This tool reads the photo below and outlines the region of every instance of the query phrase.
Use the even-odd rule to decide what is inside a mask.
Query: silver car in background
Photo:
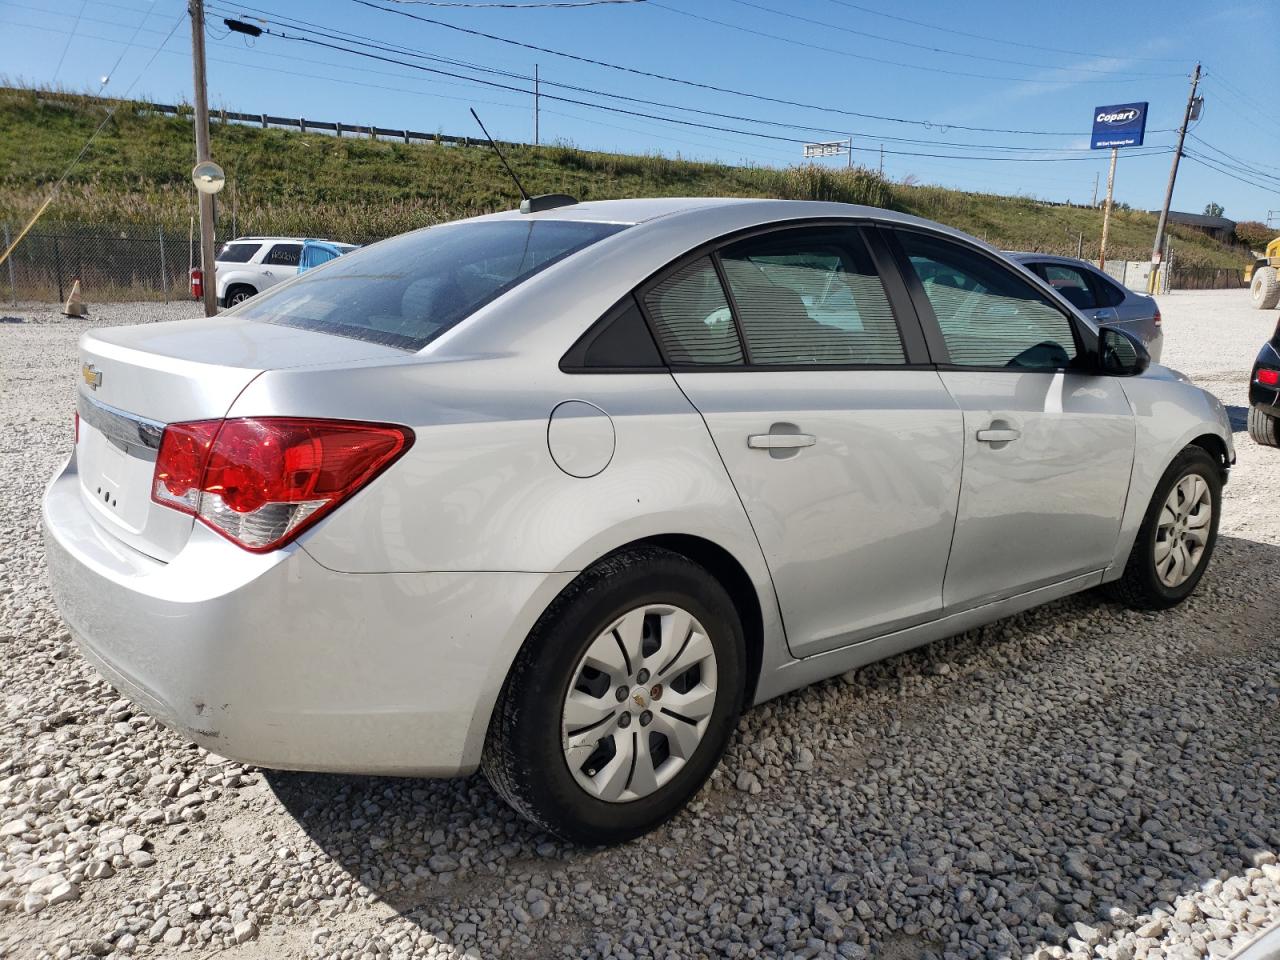
[[[1071,257],[1029,253],[1009,253],[1010,258],[1020,263],[1044,280],[1083,314],[1097,323],[1110,325],[1130,332],[1141,340],[1154,362],[1158,362],[1162,354],[1163,336],[1161,312],[1154,298],[1129,289],[1089,262]]]
[[[484,771],[501,794],[534,822],[576,842],[605,843],[633,838],[673,815],[709,777],[746,707],[846,670],[1103,583],[1136,607],[1165,608],[1189,596],[1210,562],[1233,445],[1227,414],[1213,396],[1150,361],[1140,341],[1081,315],[1061,294],[980,242],[936,224],[882,210],[829,203],[671,198],[570,204],[439,225],[354,251],[210,319],[92,330],[82,338],[75,452],[50,483],[42,509],[53,596],[86,655],[117,688],[181,734],[222,755],[272,768],[432,776]]]

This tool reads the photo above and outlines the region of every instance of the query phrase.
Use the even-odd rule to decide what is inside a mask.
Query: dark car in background
[[[1280,446],[1280,320],[1270,340],[1265,343],[1259,353],[1251,372],[1249,386],[1248,430],[1251,437],[1257,443],[1270,446]]]
[[[1011,252],[1007,254],[1010,258],[1028,268],[1055,289],[1066,300],[1095,322],[1120,327],[1138,337],[1146,347],[1153,362],[1159,362],[1163,343],[1162,320],[1158,305],[1152,297],[1130,290],[1087,261],[1069,257],[1044,254]]]

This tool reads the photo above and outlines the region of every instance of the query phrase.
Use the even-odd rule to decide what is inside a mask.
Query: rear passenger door
[[[262,280],[261,289],[265,289],[297,274],[302,250],[302,243],[276,243],[267,252],[262,260],[261,274]]]
[[[950,613],[1104,569],[1113,560],[1134,457],[1135,424],[1127,398],[1116,378],[1095,374],[1084,355],[1085,345],[1069,316],[1000,257],[942,236],[898,229],[900,259],[944,383],[964,412],[964,474],[955,533],[944,588],[944,604]]]
[[[683,264],[642,288],[639,296],[676,381],[703,416],[749,516],[772,573],[791,650],[797,657],[815,654],[933,618],[941,609],[943,580],[954,523],[962,454],[961,413],[926,360],[922,334],[899,278],[891,268],[883,281],[873,253],[886,254],[852,224],[776,230],[734,242]]]

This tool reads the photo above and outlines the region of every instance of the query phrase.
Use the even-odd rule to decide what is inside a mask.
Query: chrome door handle
[[[990,428],[977,431],[976,438],[979,442],[993,443],[1008,442],[1019,439],[1021,435],[1021,431],[1016,429],[1008,428]]]
[[[747,440],[749,448],[756,449],[792,449],[812,446],[816,444],[816,436],[807,434],[758,434],[748,436]]]

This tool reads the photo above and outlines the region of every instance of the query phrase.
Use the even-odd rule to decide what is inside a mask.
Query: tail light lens
[[[1158,308],[1157,308],[1154,314],[1153,322],[1155,327],[1160,327],[1162,324],[1162,316]]]
[[[301,418],[242,418],[170,424],[165,428],[155,468],[152,500],[192,515],[248,551],[265,552],[284,545],[367,484],[406,451],[415,439],[411,429],[395,425]]]
[[[1280,371],[1264,368],[1260,368],[1257,373],[1256,378],[1258,383],[1267,386],[1275,386],[1280,385]]]

